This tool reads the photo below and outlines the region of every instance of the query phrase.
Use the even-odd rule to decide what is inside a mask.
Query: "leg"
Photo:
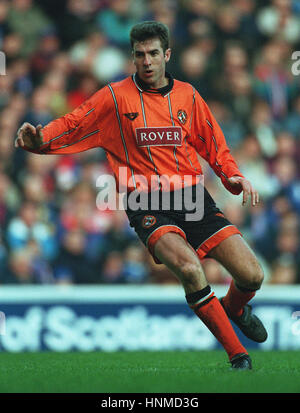
[[[212,257],[222,264],[231,274],[234,280],[231,284],[228,293],[222,300],[222,302],[229,313],[233,316],[241,316],[245,305],[254,297],[255,293],[261,286],[264,277],[262,269],[254,254],[250,248],[240,235],[233,235],[224,240],[217,246],[211,250],[209,254]]]
[[[264,277],[263,271],[258,261],[253,252],[241,236],[236,234],[227,238],[209,252],[209,256],[210,256],[222,264],[230,273],[238,285],[243,288],[253,290],[259,289],[263,281]]]
[[[156,242],[154,248],[154,252],[157,258],[163,263],[178,277],[182,284],[186,294],[186,300],[195,313],[214,335],[217,339],[224,347],[231,361],[237,355],[248,353],[246,349],[242,346],[234,331],[226,314],[218,299],[214,295],[210,287],[207,283],[201,264],[195,252],[192,248],[180,235],[170,232],[161,236]]]
[[[232,280],[230,287],[225,297],[221,299],[222,304],[230,317],[240,328],[247,337],[257,342],[264,342],[267,338],[267,333],[261,321],[253,314],[250,306],[246,305],[254,296],[256,292],[261,286],[264,277],[262,269],[252,251],[240,235],[234,235],[222,241],[217,247],[210,251],[210,256],[220,262],[231,274],[235,281]]]
[[[168,232],[161,237],[155,244],[155,254],[176,276],[181,282],[186,294],[192,293],[201,290],[207,286],[207,282],[200,262],[194,250],[180,235],[170,232]]]

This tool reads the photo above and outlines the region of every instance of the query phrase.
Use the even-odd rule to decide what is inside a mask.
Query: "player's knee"
[[[186,283],[193,285],[198,283],[202,272],[201,266],[196,263],[186,262],[185,263],[181,263],[179,266],[179,270],[181,275],[182,280]]]
[[[249,288],[256,290],[260,289],[264,279],[264,273],[262,267],[257,263],[258,264],[254,266],[252,270],[251,275],[249,278]]]

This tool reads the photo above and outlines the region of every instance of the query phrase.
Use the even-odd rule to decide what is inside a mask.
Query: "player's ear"
[[[169,47],[167,50],[166,48],[165,55],[165,60],[166,64],[170,59],[171,55],[171,50]]]

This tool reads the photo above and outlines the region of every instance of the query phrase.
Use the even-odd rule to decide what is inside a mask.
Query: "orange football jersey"
[[[169,75],[170,87],[157,90],[143,88],[136,74],[118,82],[109,84],[101,89],[72,112],[51,122],[42,129],[44,143],[37,150],[25,149],[42,154],[72,154],[101,146],[106,152],[107,157],[116,178],[119,189],[130,191],[134,189],[144,190],[147,185],[151,190],[156,189],[168,178],[172,181],[173,175],[180,179],[171,189],[184,184],[184,177],[189,176],[195,184],[202,173],[202,169],[197,157],[197,153],[207,161],[227,189],[235,194],[241,193],[228,184],[228,177],[235,175],[243,177],[231,155],[220,127],[206,104],[198,92],[188,83],[176,80]]]

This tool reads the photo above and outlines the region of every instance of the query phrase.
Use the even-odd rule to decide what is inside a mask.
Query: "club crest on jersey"
[[[156,222],[156,218],[155,217],[150,215],[146,215],[146,217],[145,215],[142,221],[142,225],[144,228],[148,228],[153,226]]]
[[[182,130],[180,126],[169,126],[167,127],[152,127],[136,128],[136,137],[138,147],[159,146],[181,146],[182,142]]]
[[[133,112],[131,113],[126,113],[124,114],[128,119],[132,121],[136,119],[138,117],[139,113],[137,112]]]
[[[185,124],[187,120],[187,114],[185,110],[179,110],[177,113],[178,120],[179,120],[181,124]]]

